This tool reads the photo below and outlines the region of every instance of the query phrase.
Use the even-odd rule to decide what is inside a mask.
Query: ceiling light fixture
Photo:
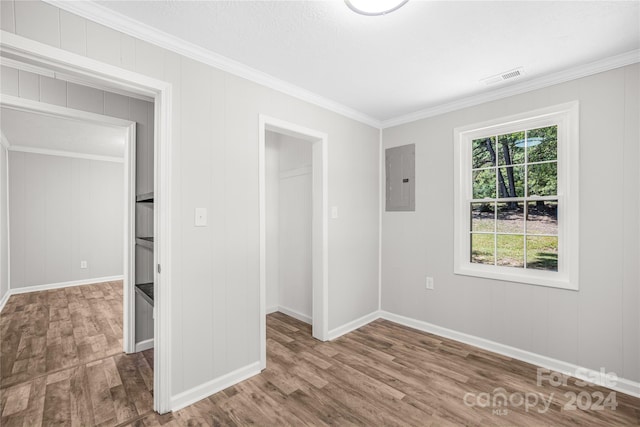
[[[345,0],[345,2],[350,9],[359,14],[370,16],[374,16],[385,15],[398,9],[408,2],[408,0]]]

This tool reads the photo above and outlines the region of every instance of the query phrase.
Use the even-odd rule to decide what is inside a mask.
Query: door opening
[[[72,286],[76,284],[96,283],[121,276],[125,290],[132,285],[134,268],[133,252],[135,163],[136,135],[136,126],[134,122],[114,117],[82,111],[7,95],[2,95],[0,103],[5,121],[10,113],[11,122],[3,123],[4,130],[11,133],[12,144],[6,148],[9,152],[23,156],[22,162],[45,162],[57,179],[41,184],[41,190],[46,188],[56,194],[74,194],[73,198],[51,198],[52,211],[57,213],[55,227],[69,232],[73,216],[65,213],[72,208],[73,215],[82,212],[87,213],[96,200],[101,203],[101,212],[121,203],[122,211],[119,227],[117,219],[105,217],[101,228],[117,235],[119,229],[121,239],[114,240],[99,232],[89,233],[87,229],[93,227],[94,218],[77,218],[75,224],[83,235],[101,236],[103,241],[92,242],[92,246],[101,256],[94,258],[96,266],[87,266],[87,261],[81,261],[80,269],[88,269],[80,272],[69,266],[69,258],[75,252],[70,245],[71,237],[67,235],[63,240],[68,243],[45,256],[51,257],[55,254],[57,260],[68,268],[59,267],[48,275],[38,278],[51,286]],[[92,201],[90,195],[73,189],[72,182],[62,178],[64,168],[72,172],[66,177],[79,176],[88,181],[84,190],[98,188],[109,191]],[[10,287],[14,293],[34,291],[39,289],[28,281],[18,279],[18,283],[10,280]],[[133,334],[125,327],[122,332],[123,352],[133,352]],[[101,168],[94,181],[90,179],[87,170]],[[123,309],[127,309],[133,303],[124,291]],[[116,179],[121,179],[122,190],[116,192],[113,185]],[[119,261],[112,255],[122,250],[121,268],[116,267]],[[87,242],[77,241],[76,246],[86,248]],[[13,246],[9,235],[9,249]],[[46,219],[53,214],[49,211]],[[60,162],[54,159],[67,159]]]
[[[267,313],[280,312],[311,325],[312,321],[312,142],[266,130],[266,152],[265,150],[266,198],[266,297]]]
[[[260,295],[261,359],[262,369],[266,368],[266,315],[269,307],[312,324],[312,336],[324,342],[327,338],[328,322],[328,258],[327,135],[323,133],[277,119],[260,115],[259,137],[260,227]],[[276,175],[273,163],[267,161],[275,156],[282,162],[277,169],[279,189],[284,197],[278,197],[278,211],[281,205],[289,216],[284,227],[279,227],[278,235],[287,240],[276,245],[283,249],[279,254],[290,257],[291,264],[284,270],[280,268],[276,278],[273,270],[276,265],[283,266],[287,260],[274,261],[274,243],[267,236],[274,233],[273,224],[269,217],[268,208],[273,206],[274,199],[269,204],[267,185],[272,182],[266,174]]]
[[[152,270],[153,274],[154,305],[153,313],[154,357],[153,363],[154,387],[154,409],[161,414],[171,411],[171,288],[170,284],[171,272],[171,175],[171,84],[133,72],[108,65],[102,62],[68,52],[21,37],[11,33],[4,34],[0,46],[0,57],[31,64],[36,67],[48,70],[58,78],[72,80],[77,83],[105,90],[153,101],[153,166],[154,172],[153,195],[154,199],[153,222],[154,249]],[[135,300],[134,286],[127,286],[129,301]],[[124,323],[127,324],[133,313],[127,310],[124,315]]]

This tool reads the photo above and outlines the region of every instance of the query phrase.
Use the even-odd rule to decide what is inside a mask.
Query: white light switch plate
[[[196,208],[195,211],[195,226],[200,227],[206,226],[207,224],[207,209],[205,208]]]
[[[426,289],[429,290],[433,290],[434,288],[434,281],[433,277],[426,277]]]

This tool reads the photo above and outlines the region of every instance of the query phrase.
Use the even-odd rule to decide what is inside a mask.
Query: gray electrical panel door
[[[403,146],[386,149],[385,153],[386,167],[386,211],[415,211],[415,143]]]

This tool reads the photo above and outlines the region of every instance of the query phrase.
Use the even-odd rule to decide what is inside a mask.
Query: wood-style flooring
[[[10,385],[17,384],[44,374],[96,360],[122,351],[122,327],[123,315],[122,311],[123,291],[121,281],[66,288],[54,290],[14,295],[7,302],[0,316],[0,335],[2,339],[0,369],[0,387],[5,388]]]
[[[121,283],[108,284],[13,296],[0,316],[2,337],[1,426],[65,425],[138,426],[230,426],[251,425],[270,426],[305,425],[422,426],[439,425],[597,426],[640,425],[640,399],[615,392],[617,408],[598,410],[565,410],[572,393],[593,396],[594,404],[599,392],[607,396],[612,390],[593,386],[578,386],[575,379],[569,378],[565,386],[537,385],[535,366],[453,341],[407,328],[381,319],[331,342],[322,343],[311,338],[310,326],[280,313],[267,316],[267,369],[260,374],[179,411],[161,416],[152,411],[153,350],[131,355],[122,354],[106,326],[120,324],[122,308],[110,300],[121,293]],[[512,401],[505,406],[482,407],[488,392],[491,398],[499,391],[503,390]],[[54,345],[57,336],[62,341],[63,337],[74,336],[75,350],[69,339],[64,352]],[[517,396],[529,397],[538,396],[538,404],[526,409]],[[84,310],[77,316],[87,316],[88,326],[82,331],[83,320],[73,318],[79,307],[98,307],[93,310]],[[45,342],[32,344],[13,334],[44,338]],[[28,316],[38,312],[39,327],[32,328]],[[67,353],[71,361],[47,364],[47,359],[55,360]],[[71,325],[61,327],[59,318],[68,318]],[[86,343],[96,352],[93,359],[87,352]],[[25,357],[35,362],[20,363]],[[550,402],[547,411],[542,401]],[[63,299],[72,306],[63,307]],[[107,306],[115,311],[107,315]]]

